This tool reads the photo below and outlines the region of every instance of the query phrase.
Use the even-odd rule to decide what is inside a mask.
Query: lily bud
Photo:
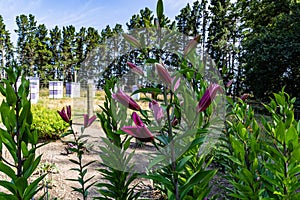
[[[201,112],[207,109],[207,107],[211,104],[217,93],[217,91],[222,91],[221,87],[219,86],[221,85],[215,84],[211,84],[207,89],[204,94],[202,98],[200,100],[198,104],[196,110],[197,108],[197,112]]]
[[[126,94],[120,89],[119,90],[117,93],[113,94],[112,95],[113,98],[120,103],[125,106],[133,110],[140,111],[141,109],[141,108],[131,97]]]
[[[67,106],[66,109],[67,107],[67,112],[66,114],[65,107],[63,107],[61,111],[57,111],[60,116],[66,123],[70,123],[71,119],[71,106]]]
[[[164,116],[163,110],[159,105],[157,101],[153,100],[151,100],[153,101],[149,103],[149,107],[152,111],[153,110],[154,117],[157,122],[161,122]]]
[[[246,94],[248,93],[244,94],[239,98],[244,101],[250,96],[250,94]]]
[[[88,114],[84,114],[84,128],[87,128],[88,127],[95,121],[97,117],[94,115],[90,118],[89,118]]]
[[[197,47],[198,42],[200,38],[200,35],[197,36],[191,40],[189,42],[185,48],[184,51],[183,55],[184,57],[188,55],[191,51]]]
[[[172,79],[168,71],[167,70],[162,64],[156,63],[155,65],[157,70],[158,76],[164,83],[170,86],[172,83]]]
[[[140,48],[141,46],[140,42],[134,37],[130,35],[124,33],[122,34],[126,41],[130,43],[131,45],[135,47]]]
[[[127,62],[127,64],[133,72],[139,75],[142,75],[143,77],[144,73],[140,68],[137,67],[137,66],[130,62]]]

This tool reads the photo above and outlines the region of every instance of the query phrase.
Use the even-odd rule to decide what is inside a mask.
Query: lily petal
[[[58,113],[65,122],[68,123],[70,122],[70,120],[67,115],[64,106],[61,111],[57,111]]]
[[[121,130],[130,135],[138,139],[143,142],[152,142],[154,139],[154,137],[150,131],[146,126],[139,127],[131,126],[125,126],[121,128]]]
[[[132,117],[133,120],[136,126],[140,127],[145,126],[141,119],[136,112],[133,112]]]

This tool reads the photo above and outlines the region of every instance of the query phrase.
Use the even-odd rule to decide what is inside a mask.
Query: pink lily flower
[[[163,111],[163,110],[159,105],[157,101],[153,100],[151,100],[153,101],[149,103],[149,107],[153,112],[155,120],[159,123],[161,122],[164,116]]]
[[[90,119],[88,115],[89,114],[84,114],[84,128],[86,128],[90,126],[96,119],[97,118],[96,115],[93,115]]]
[[[197,47],[198,42],[200,38],[200,35],[199,35],[195,37],[191,40],[189,42],[185,48],[184,51],[183,55],[184,57],[188,55],[191,51]]]
[[[127,64],[131,69],[133,72],[139,75],[142,75],[143,77],[144,73],[140,68],[137,67],[137,66],[130,62],[127,62]]]
[[[134,113],[133,111],[132,118],[136,126],[125,126],[121,128],[121,130],[130,135],[138,139],[143,142],[152,142],[154,139],[154,137],[150,131],[145,125],[135,111]]]
[[[246,94],[248,93],[244,94],[239,98],[244,101],[250,96],[250,94]]]
[[[71,119],[71,107],[69,104],[67,107],[66,105],[67,112],[65,111],[65,107],[63,107],[61,111],[57,111],[58,113],[61,117],[66,123],[70,123]]]
[[[141,108],[130,96],[125,93],[120,89],[119,89],[117,93],[113,94],[112,95],[113,98],[120,103],[125,106],[133,110],[140,111],[141,109]]]
[[[222,91],[221,86],[217,84],[211,84],[207,89],[204,94],[203,96],[200,100],[198,104],[196,110],[197,108],[197,112],[201,112],[207,109],[207,107],[211,104],[217,93],[217,91]]]
[[[169,73],[165,67],[161,64],[159,63],[157,63],[155,64],[159,78],[166,84],[170,86],[172,83],[172,79]]]

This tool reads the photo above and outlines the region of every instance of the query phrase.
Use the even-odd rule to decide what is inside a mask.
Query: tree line
[[[238,96],[246,92],[252,93],[256,99],[267,100],[271,93],[279,91],[285,85],[285,91],[292,96],[299,96],[300,90],[300,11],[300,3],[296,0],[240,0],[235,2],[228,0],[198,0],[182,8],[173,22],[166,16],[160,19],[160,26],[177,31],[186,35],[186,41],[200,34],[200,46],[213,58],[225,84],[233,80],[232,86],[227,92],[231,95]],[[50,80],[74,81],[75,75],[80,68],[83,61],[94,48],[116,34],[125,32],[121,25],[117,24],[113,27],[107,26],[100,31],[92,27],[83,27],[77,30],[71,25],[60,28],[57,26],[48,30],[45,24],[39,24],[32,14],[16,16],[18,40],[16,46],[11,43],[9,31],[5,27],[2,16],[0,16],[0,55],[1,67],[8,66],[15,62],[23,67],[25,73],[29,76],[39,76],[42,83],[45,87]],[[138,13],[133,15],[126,24],[126,31],[130,31],[139,28],[150,28],[156,26],[157,20],[151,9],[145,8]]]

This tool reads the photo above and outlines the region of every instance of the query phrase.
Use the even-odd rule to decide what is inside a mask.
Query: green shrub
[[[36,129],[38,133],[39,139],[58,139],[63,132],[67,129],[68,125],[68,124],[63,121],[60,117],[55,109],[51,109],[44,107],[40,105],[33,105],[32,107],[33,119],[32,128]]]
[[[294,103],[296,98],[291,99],[289,95],[283,91],[276,93],[268,105],[264,105],[270,116],[266,118],[262,117],[261,123],[264,125],[260,127],[255,118],[254,112],[252,108],[244,102],[240,100],[237,102],[230,101],[231,111],[227,116],[225,136],[223,139],[225,143],[224,147],[219,154],[225,158],[222,163],[225,169],[226,173],[225,177],[231,185],[226,187],[229,199],[285,199],[300,199],[300,144],[299,140],[300,136],[300,121],[295,120],[294,115]]]

